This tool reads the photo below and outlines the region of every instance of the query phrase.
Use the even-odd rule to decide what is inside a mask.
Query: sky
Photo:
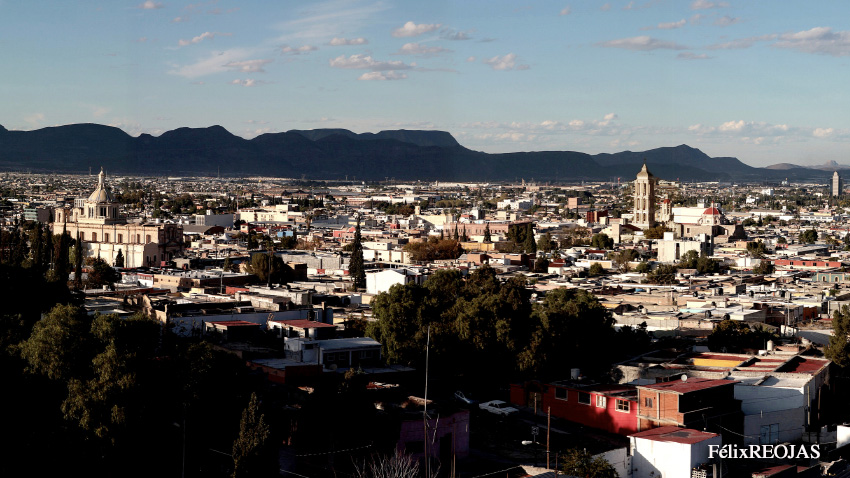
[[[96,123],[116,126],[131,134],[159,134],[175,128],[219,125],[244,138],[296,129],[343,128],[359,133],[395,129],[444,130],[470,149],[488,152],[567,150],[595,154],[687,144],[714,156],[734,156],[755,167],[785,162],[810,165],[833,161],[850,165],[850,3],[844,0],[795,2],[686,0],[604,1],[399,0],[259,1],[212,0],[194,3],[169,0],[49,1],[0,0],[0,125],[14,131],[77,123]]]

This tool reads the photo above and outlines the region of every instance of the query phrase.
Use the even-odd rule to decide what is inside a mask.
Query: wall
[[[617,473],[620,478],[626,478],[630,476],[632,464],[632,457],[629,455],[627,446],[622,448],[619,448],[603,453],[594,456],[594,458],[601,458],[605,460],[614,467]]]
[[[444,464],[450,463],[452,450],[456,458],[466,458],[469,454],[469,410],[461,410],[451,415],[440,415],[428,420],[429,438],[434,441],[432,445],[429,440],[428,456],[439,457]],[[405,420],[401,422],[399,438],[397,448],[411,454],[414,459],[420,460],[426,455],[421,450],[423,446],[423,421],[421,417],[410,420]],[[440,457],[441,448],[447,456]]]
[[[719,435],[694,444],[686,444],[636,438],[630,438],[632,449],[632,478],[685,478],[690,476],[692,468],[700,464],[708,462],[708,445],[722,445],[722,439]]]
[[[630,403],[628,412],[620,411],[616,409],[617,398],[612,396],[606,396],[605,408],[597,407],[597,396],[603,395],[590,391],[590,405],[578,403],[579,389],[567,389],[567,400],[556,398],[556,389],[566,389],[549,384],[544,390],[541,403],[538,410],[545,411],[549,406],[553,416],[562,418],[591,427],[622,435],[628,435],[637,431],[637,402],[633,400],[626,400]],[[514,400],[514,392],[510,398]]]

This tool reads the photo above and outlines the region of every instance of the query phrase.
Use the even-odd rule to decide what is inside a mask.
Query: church
[[[61,234],[64,229],[75,239],[79,237],[82,241],[86,257],[100,257],[113,266],[119,250],[124,257],[124,266],[129,268],[134,267],[159,266],[163,262],[181,255],[184,246],[182,226],[178,224],[128,223],[125,217],[119,216],[119,204],[105,183],[105,174],[102,169],[98,175],[98,185],[94,192],[86,199],[80,198],[76,199],[73,207],[57,208],[54,212],[54,220],[51,224],[52,234]]]

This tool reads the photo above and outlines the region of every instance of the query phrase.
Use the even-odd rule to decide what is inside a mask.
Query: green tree
[[[557,243],[552,237],[548,230],[540,239],[537,245],[539,249],[545,252],[550,252],[558,248]]]
[[[63,224],[63,230],[61,234],[53,236],[54,252],[54,258],[53,275],[54,279],[63,282],[67,281],[70,270],[70,247],[71,239]]]
[[[271,439],[270,427],[266,422],[265,415],[260,412],[260,403],[256,394],[252,393],[248,405],[242,413],[239,434],[233,444],[232,454],[233,460],[233,478],[254,477],[267,477],[278,476],[278,458]]]
[[[606,234],[602,233],[597,233],[592,236],[590,244],[592,248],[604,250],[613,248],[614,242],[612,238],[609,238]]]
[[[483,241],[486,243],[492,242],[491,233],[489,226],[489,222],[487,222],[486,224],[485,222],[485,227],[483,235]]]
[[[798,239],[800,243],[810,244],[814,244],[818,238],[818,232],[814,229],[810,229],[800,233]]]
[[[91,262],[88,267],[88,275],[87,286],[90,288],[97,288],[105,286],[113,287],[115,282],[119,281],[121,279],[121,275],[103,259],[98,257],[90,261]]]
[[[75,290],[81,290],[83,285],[82,280],[82,267],[85,251],[80,234],[78,231],[74,249],[75,252],[74,257],[74,267],[75,276],[73,285]]]
[[[624,272],[629,272],[629,263],[634,261],[639,258],[639,253],[634,249],[625,249],[620,252],[611,254],[613,263],[619,271]]]
[[[700,253],[695,250],[689,250],[682,255],[678,264],[678,267],[684,269],[696,269],[698,261],[700,257]]]
[[[841,308],[833,313],[833,333],[830,337],[829,342],[825,349],[825,356],[843,371],[850,365],[850,325],[850,307],[844,304]]]
[[[349,263],[349,272],[353,282],[353,288],[356,290],[366,288],[366,280],[365,267],[361,237],[360,219],[358,216],[353,243],[354,244]],[[455,234],[457,237],[457,225],[455,228]]]
[[[644,229],[644,237],[647,239],[663,239],[664,233],[666,232],[670,232],[671,230],[663,225],[658,225],[651,228]]]
[[[566,476],[573,476],[585,478],[619,478],[619,475],[614,467],[602,457],[595,457],[585,450],[571,449],[561,456],[563,463],[561,469]]]
[[[549,262],[546,258],[539,258],[534,261],[534,267],[533,271],[537,273],[542,273],[544,274],[548,272]]]
[[[53,380],[66,381],[72,377],[82,375],[86,362],[91,361],[91,346],[89,336],[92,321],[83,308],[71,305],[57,305],[40,319],[34,326],[30,337],[20,345],[19,354],[26,361],[31,372],[43,375]]]
[[[650,272],[650,267],[649,263],[644,261],[645,262],[641,262],[635,267],[634,271],[642,274],[645,274]]]
[[[752,257],[759,258],[763,257],[767,252],[765,245],[760,239],[759,241],[751,242],[747,242],[747,250],[748,254]]]
[[[650,283],[662,285],[669,285],[678,283],[676,276],[678,270],[676,266],[664,264],[663,263],[647,274],[647,279]]]
[[[775,269],[771,261],[766,259],[761,259],[760,263],[754,267],[753,272],[756,274],[768,275],[773,273]]]
[[[115,257],[114,262],[114,267],[119,268],[123,268],[125,262],[123,253],[121,248],[119,248],[118,252]]]
[[[525,236],[525,240],[523,244],[523,250],[528,254],[536,254],[538,249],[537,244],[535,240],[534,235],[533,225],[529,222],[526,227],[527,228]]]
[[[594,263],[589,267],[588,272],[588,276],[591,277],[595,277],[600,276],[605,274],[605,270],[602,266],[602,265],[598,263]]]
[[[260,252],[252,255],[251,260],[245,267],[247,272],[256,276],[261,283],[285,284],[294,280],[294,272],[290,266],[284,263],[280,257],[272,255],[270,265],[270,255],[266,253]]]

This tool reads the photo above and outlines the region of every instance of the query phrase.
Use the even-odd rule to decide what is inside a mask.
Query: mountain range
[[[540,181],[631,180],[645,160],[652,173],[663,179],[697,180],[775,181],[786,179],[826,180],[835,168],[845,168],[837,164],[810,168],[786,163],[764,168],[752,167],[733,157],[710,157],[698,149],[685,145],[658,148],[647,151],[592,155],[573,151],[546,151],[491,154],[471,150],[458,143],[450,133],[441,131],[395,130],[359,134],[343,129],[294,130],[260,135],[250,140],[234,135],[221,126],[202,128],[180,128],[155,136],[143,134],[135,138],[117,127],[94,124],[74,124],[27,131],[10,131],[0,125],[0,170],[43,172],[84,172],[101,167],[118,174],[202,176],[264,176],[320,179],[490,181],[528,179]]]

